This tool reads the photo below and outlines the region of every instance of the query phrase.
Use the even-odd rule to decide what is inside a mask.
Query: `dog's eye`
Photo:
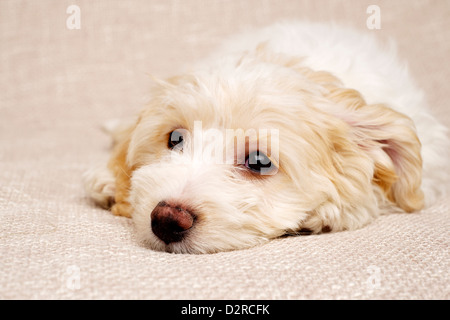
[[[169,135],[168,144],[168,148],[170,149],[174,149],[176,146],[177,148],[178,149],[182,149],[184,139],[181,130],[173,130]]]
[[[269,174],[270,170],[271,172],[273,168],[274,167],[271,161],[267,155],[258,151],[254,151],[248,155],[245,162],[245,166],[253,172],[261,174]]]

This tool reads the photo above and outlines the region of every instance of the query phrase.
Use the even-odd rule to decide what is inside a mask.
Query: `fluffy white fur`
[[[306,23],[284,23],[240,35],[228,41],[210,58],[179,76],[163,81],[158,80],[150,103],[134,123],[114,131],[116,145],[109,165],[86,174],[86,187],[90,196],[105,207],[114,198],[113,213],[133,218],[139,238],[153,249],[187,253],[206,253],[250,247],[283,235],[310,232],[314,233],[357,229],[372,221],[380,214],[388,212],[412,212],[421,210],[424,204],[423,193],[427,204],[433,203],[449,184],[444,168],[448,159],[449,146],[445,128],[429,113],[423,93],[410,78],[406,66],[398,61],[393,46],[381,46],[372,36],[337,26]],[[179,128],[192,132],[195,121],[201,121],[203,130],[250,129],[279,129],[278,173],[266,176],[256,176],[241,165],[216,163],[207,159],[214,157],[210,140],[202,141],[201,158],[196,157],[191,142],[187,140],[182,152],[168,149],[167,140],[172,130]],[[172,201],[189,207],[196,217],[195,223],[182,240],[167,244],[152,233],[151,214],[160,201]],[[231,146],[234,140],[227,139],[222,145]]]

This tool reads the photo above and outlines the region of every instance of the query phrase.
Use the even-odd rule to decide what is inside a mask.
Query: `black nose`
[[[189,229],[194,225],[194,215],[184,206],[176,204],[171,204],[161,201],[153,210],[151,214],[151,225],[153,233],[159,238],[167,244],[181,241],[189,231]]]

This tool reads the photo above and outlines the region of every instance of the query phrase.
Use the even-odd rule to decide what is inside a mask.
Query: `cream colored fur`
[[[358,229],[369,223],[382,213],[419,211],[443,193],[449,180],[440,170],[446,165],[448,148],[446,129],[428,112],[425,99],[391,49],[382,48],[373,38],[345,28],[315,24],[290,23],[273,26],[236,37],[229,41],[214,55],[195,68],[165,81],[157,80],[150,103],[141,113],[138,120],[114,133],[116,145],[109,165],[87,175],[86,184],[89,195],[101,205],[106,206],[114,193],[113,213],[133,218],[139,238],[152,249],[188,253],[206,253],[250,247],[283,235],[310,232],[315,233]],[[211,129],[223,134],[220,146],[233,150],[235,139],[226,135],[226,130],[276,130],[279,134],[269,147],[278,170],[273,175],[257,176],[242,165],[233,162],[237,154],[217,160],[217,139],[198,139],[199,132],[194,133],[194,123],[200,121],[204,135]],[[153,233],[151,227],[151,213],[159,201],[174,201],[188,205],[196,213],[196,223],[182,241],[166,244]],[[193,135],[186,140],[182,151],[170,150],[166,144],[171,131],[180,127]]]

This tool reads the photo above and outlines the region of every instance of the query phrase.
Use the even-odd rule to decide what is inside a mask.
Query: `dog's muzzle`
[[[192,212],[182,205],[178,204],[170,204],[161,200],[153,210],[151,214],[151,227],[154,234],[160,239],[167,244],[180,241],[188,234],[194,223],[195,217]]]

